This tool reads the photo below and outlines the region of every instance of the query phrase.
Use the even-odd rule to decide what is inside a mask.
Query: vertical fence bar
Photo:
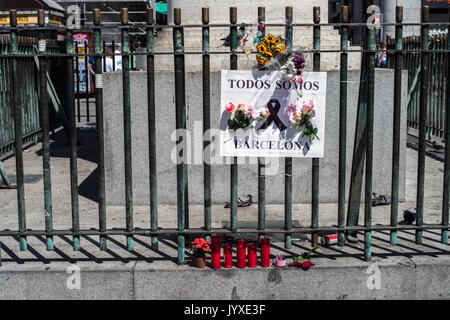
[[[78,122],[81,122],[81,114],[80,95],[80,79],[79,60],[79,55],[78,57],[79,51],[79,47],[77,43],[76,48],[76,72],[76,91],[77,95],[76,96],[77,102],[77,106]]]
[[[312,214],[311,223],[311,228],[318,228],[319,214],[319,168],[320,162],[319,158],[312,158],[312,193],[311,216]],[[314,24],[316,24],[313,28],[313,44],[314,50],[320,50],[320,25],[316,25],[320,23],[320,7],[313,7],[313,16]],[[313,57],[313,71],[320,71],[320,52],[314,52]],[[318,233],[313,231],[311,240],[313,249],[318,247]]]
[[[233,157],[233,162],[230,167],[230,194],[231,198],[230,203],[230,227],[231,231],[237,231],[237,192],[238,170],[237,157]],[[230,7],[230,24],[231,22],[230,31],[231,42],[230,49],[231,52],[230,57],[230,70],[237,70],[237,55],[234,53],[237,48],[237,29],[236,25],[237,21],[237,7]]]
[[[89,100],[89,88],[91,83],[89,79],[90,79],[89,60],[88,52],[89,48],[87,42],[85,42],[84,47],[84,52],[85,54],[84,58],[85,62],[85,79],[86,85],[85,89],[86,99],[86,121],[90,123],[90,119]]]
[[[94,47],[95,81],[94,80],[95,87],[96,118],[97,136],[97,175],[98,180],[97,189],[99,209],[99,228],[100,232],[106,232],[106,213],[105,190],[105,169],[104,146],[104,134],[103,111],[103,97],[102,74],[102,57],[98,54],[102,54],[101,41],[101,33],[100,10],[96,7],[93,11],[94,33]],[[100,249],[105,250],[107,246],[105,235],[100,235]]]
[[[72,55],[66,59],[66,73],[67,77],[66,86],[66,100],[70,131],[69,133],[70,145],[70,173],[71,195],[72,232],[78,232],[80,228],[79,225],[79,214],[78,191],[77,155],[77,131],[75,115],[74,79],[74,66],[73,55],[74,51],[73,32],[68,24],[66,27],[66,53]],[[80,248],[80,237],[77,235],[73,237],[73,249],[77,252]],[[76,60],[77,80],[77,91],[78,103],[79,101],[79,75],[78,62]],[[66,17],[66,24],[71,14],[68,10]],[[80,114],[78,108],[78,121],[80,121]],[[78,52],[78,46],[77,48],[77,54]],[[75,57],[78,60],[78,56]]]
[[[403,57],[401,49],[403,49],[402,42],[402,25],[396,25],[395,30],[395,60],[394,83],[394,98],[393,121],[392,170],[391,197],[391,210],[390,225],[396,228],[398,219],[398,196],[399,182],[400,140],[401,118],[401,93],[402,73]],[[402,23],[403,19],[403,6],[396,6],[396,23]],[[397,245],[397,230],[391,230],[390,235],[390,245]]]
[[[449,210],[450,188],[450,100],[449,96],[450,88],[450,63],[448,53],[446,53],[446,68],[445,72],[446,74],[446,98],[445,121],[445,151],[444,174],[443,201],[442,210],[442,225],[447,226],[449,225]],[[441,234],[441,242],[448,245],[448,229],[442,229]],[[447,33],[447,50],[450,50],[450,47]],[[450,7],[448,11],[449,23],[450,21]]]
[[[345,195],[346,173],[346,142],[347,120],[347,91],[348,69],[348,55],[346,51],[348,48],[348,26],[344,24],[349,23],[348,6],[341,6],[341,23],[343,24],[341,27],[341,51],[342,49],[340,65],[340,91],[339,136],[339,179],[338,196],[339,200],[338,207],[338,228],[345,228]],[[338,234],[338,245],[343,247],[345,240],[345,234],[341,230]]]
[[[147,24],[146,35],[147,39],[146,43],[147,55],[147,72],[148,110],[149,150],[149,155],[150,199],[150,211],[151,231],[157,231],[158,227],[158,213],[157,190],[157,180],[156,157],[156,120],[155,97],[155,83],[154,60],[154,33],[153,8],[147,8],[146,15],[146,20]],[[153,250],[158,248],[158,236],[151,236],[151,243]]]
[[[371,227],[372,221],[372,202],[371,204],[372,196],[373,160],[373,137],[374,103],[374,92],[375,70],[375,51],[368,51],[368,87],[367,110],[366,128],[367,126],[366,138],[366,157],[365,180],[365,201],[364,210],[365,208],[364,223],[365,227]],[[371,231],[364,231],[364,255],[366,260],[371,260]],[[367,50],[376,50],[375,35],[375,28],[367,28]]]
[[[186,131],[186,114],[185,91],[185,71],[184,48],[184,40],[183,27],[175,27],[173,31],[174,59],[175,73],[175,93],[176,115],[176,129]],[[181,163],[177,163],[177,202],[178,224],[178,230],[182,231],[185,229],[187,185],[186,147],[187,145],[185,133],[180,138],[182,149],[180,153],[181,159]],[[181,235],[178,235],[178,263],[184,263],[185,255],[185,236]],[[181,8],[174,8],[174,22],[176,26],[181,24]]]
[[[39,59],[40,97],[39,110],[42,133],[42,144],[43,166],[44,196],[45,228],[46,232],[53,232],[52,196],[51,189],[50,151],[49,132],[49,114],[48,110],[49,106],[49,101],[47,87],[47,60],[44,56],[40,56]],[[39,39],[39,54],[46,54],[45,25],[45,14],[43,8],[38,11]],[[47,250],[52,251],[53,249],[53,236],[47,236],[46,239]]]
[[[116,71],[116,67],[115,66],[116,62],[115,47],[115,41],[112,41],[111,48],[112,46],[112,55],[113,71]],[[106,61],[106,58],[105,59]]]
[[[285,230],[290,230],[292,227],[292,158],[288,156],[285,160],[285,203],[284,207],[285,215]],[[286,52],[292,52],[293,28],[292,24],[293,22],[293,7],[285,7],[285,13],[286,25],[285,29],[286,45]],[[292,245],[292,233],[285,233],[285,248],[290,249]]]
[[[18,69],[18,58],[12,58],[11,61],[12,90],[12,95],[14,123],[15,150],[17,190],[18,212],[18,216],[19,232],[26,232],[25,201],[24,174],[23,161],[23,118],[22,101],[19,90],[20,84]],[[10,10],[10,39],[11,43],[10,50],[11,54],[19,54],[18,43],[17,14],[17,10],[13,10]],[[20,251],[27,251],[27,241],[25,236],[20,236]]]
[[[210,48],[210,33],[208,23],[209,25],[209,8],[202,8],[202,22],[204,26],[202,28],[202,50],[204,53],[202,56],[202,69],[203,91],[203,133],[204,137],[203,144],[204,164],[203,162],[204,180],[204,227],[206,231],[210,231],[212,226],[211,215],[211,154],[208,152],[210,143],[210,136],[206,137],[206,133],[210,130],[210,58],[209,54]],[[208,235],[207,237],[208,241],[210,238]]]
[[[258,158],[258,230],[264,231],[265,227],[265,159]],[[264,23],[265,19],[265,7],[258,7],[258,28],[264,35],[265,33]],[[264,238],[264,234],[259,232],[258,237],[260,239]],[[260,28],[261,24],[263,28]]]
[[[427,133],[427,120],[428,94],[427,96],[428,89],[429,73],[428,75],[429,59],[429,53],[425,52],[421,52],[420,93],[420,107],[419,130],[418,172],[417,183],[417,213],[416,226],[423,226],[424,193],[425,157],[425,146]],[[428,50],[429,46],[429,26],[425,24],[421,24],[421,50]],[[422,23],[426,23],[429,22],[429,6],[422,6]],[[416,230],[416,235],[415,240],[416,244],[422,244],[423,230]]]
[[[131,113],[130,90],[130,85],[129,42],[128,8],[121,8],[121,20],[122,58],[123,64],[122,68],[123,84],[123,108],[124,130],[124,143],[125,175],[125,188],[126,210],[126,231],[130,233],[133,229],[133,204],[132,181],[132,162],[131,129]],[[127,238],[127,250],[132,251],[134,247],[134,243],[133,236],[128,235]]]
[[[106,56],[103,56],[102,59],[103,69],[106,73]],[[102,43],[102,51],[105,55],[106,51],[106,43],[104,40]]]

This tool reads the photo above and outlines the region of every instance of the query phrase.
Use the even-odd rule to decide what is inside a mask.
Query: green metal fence
[[[24,107],[21,110],[23,143],[36,142],[41,133],[41,128],[39,120],[39,83],[38,74],[39,65],[37,62],[37,58],[32,55],[37,52],[37,38],[25,37],[18,37],[17,41],[18,49],[18,54],[26,56],[18,60],[17,71],[21,80],[16,89],[19,93],[20,104]],[[10,59],[2,57],[0,60],[0,156],[8,154],[14,150],[15,139],[14,130],[14,119],[13,104],[11,98],[12,85],[11,74],[11,67]],[[1,54],[8,54],[12,52],[10,35],[6,34],[0,34],[0,50]],[[54,54],[61,52],[54,41],[48,40],[47,53]],[[52,109],[52,127],[56,127],[60,125],[60,121],[55,120],[55,113]]]
[[[427,119],[426,123],[427,139],[433,137],[440,138],[444,138],[445,132],[445,126],[446,98],[448,94],[446,82],[448,78],[446,70],[448,69],[447,62],[447,55],[444,50],[448,48],[448,33],[437,34],[429,35],[428,49],[432,51],[426,67],[429,81],[426,93],[427,99]],[[416,50],[421,49],[421,41],[419,36],[411,36],[403,38],[403,47],[409,51],[404,53],[404,69],[408,71],[408,82],[407,123],[409,128],[418,129],[420,116],[419,114],[420,106],[420,81],[421,63],[420,54]],[[394,56],[391,52],[387,58],[387,68],[394,68]],[[391,38],[387,38],[387,49],[395,49],[395,41]]]
[[[281,229],[269,229],[265,227],[265,177],[261,174],[263,165],[259,162],[258,191],[258,227],[254,229],[239,229],[237,200],[239,168],[236,157],[230,168],[230,228],[211,228],[211,166],[204,162],[204,227],[199,229],[189,228],[189,212],[187,163],[177,164],[177,229],[162,229],[158,225],[155,118],[155,111],[162,106],[156,105],[154,56],[158,54],[169,54],[174,56],[175,98],[176,121],[174,128],[186,129],[185,54],[202,54],[203,68],[203,131],[210,129],[210,27],[230,27],[231,42],[230,51],[214,51],[214,54],[230,55],[230,69],[237,69],[238,56],[246,53],[237,51],[238,16],[236,7],[230,8],[230,24],[210,24],[208,7],[202,9],[202,24],[183,25],[181,19],[181,9],[174,9],[174,25],[162,26],[154,25],[152,8],[147,10],[147,51],[143,54],[147,56],[148,119],[150,184],[150,226],[146,229],[135,229],[133,223],[132,165],[131,140],[130,70],[129,59],[130,55],[128,13],[126,8],[122,9],[122,23],[120,27],[122,35],[124,140],[125,172],[126,223],[123,229],[108,229],[106,220],[103,103],[103,88],[98,84],[95,89],[96,123],[97,127],[98,215],[98,229],[81,230],[79,217],[77,159],[77,140],[74,83],[74,58],[85,54],[73,55],[73,29],[66,28],[66,54],[18,54],[17,37],[21,29],[17,28],[15,11],[11,11],[11,26],[8,30],[11,37],[11,49],[8,54],[3,53],[0,58],[9,61],[14,72],[23,60],[37,55],[41,63],[40,78],[46,71],[48,58],[57,57],[65,60],[68,131],[70,139],[70,173],[72,228],[68,230],[54,230],[52,224],[48,112],[46,81],[40,83],[41,118],[43,149],[45,209],[46,215],[45,230],[27,230],[24,200],[23,157],[21,148],[23,132],[22,123],[24,105],[17,90],[13,90],[14,111],[19,229],[10,231],[0,230],[0,236],[20,236],[20,250],[27,250],[27,236],[46,235],[48,251],[53,249],[53,236],[66,235],[73,236],[73,250],[80,250],[80,235],[96,235],[100,237],[100,249],[107,249],[107,235],[121,235],[125,237],[128,250],[134,250],[134,236],[141,235],[151,237],[152,248],[157,248],[159,235],[167,234],[176,235],[178,244],[178,262],[184,263],[186,236],[192,234],[205,234],[280,233],[285,235],[285,247],[291,247],[291,233],[310,233],[312,247],[318,246],[318,232],[339,232],[339,245],[344,246],[344,234],[359,231],[364,232],[364,258],[370,260],[372,255],[372,231],[390,230],[391,236],[390,245],[397,245],[397,230],[415,230],[417,244],[422,244],[424,230],[435,229],[442,231],[442,243],[448,243],[449,215],[448,209],[450,186],[450,154],[449,133],[450,113],[445,111],[445,165],[442,212],[442,222],[438,224],[423,224],[425,143],[427,131],[427,111],[430,104],[428,97],[430,79],[427,67],[436,55],[435,49],[429,50],[429,7],[422,7],[422,41],[420,47],[408,48],[409,44],[402,41],[402,30],[404,25],[415,25],[402,23],[403,8],[397,6],[397,18],[394,24],[396,30],[395,48],[388,51],[394,56],[394,91],[392,147],[392,199],[390,225],[373,225],[371,204],[372,192],[375,62],[375,29],[363,23],[348,23],[348,6],[343,6],[341,16],[343,21],[338,24],[320,23],[320,8],[315,7],[311,17],[311,23],[292,23],[293,7],[286,7],[286,24],[265,24],[265,26],[285,26],[287,47],[291,49],[295,26],[312,27],[313,48],[303,50],[313,54],[313,70],[320,70],[320,53],[325,52],[340,52],[340,75],[339,168],[339,205],[336,217],[336,226],[319,226],[319,183],[320,159],[312,159],[311,164],[312,175],[311,226],[294,228],[292,222],[292,159],[285,158],[285,227]],[[417,193],[417,219],[415,225],[398,225],[398,208],[400,129],[401,117],[401,89],[403,60],[409,58],[412,52],[421,60],[420,99],[417,104],[419,139]],[[360,95],[351,178],[347,226],[345,222],[346,138],[348,52],[362,52],[362,65]],[[173,29],[173,52],[154,52],[153,30],[157,27]],[[321,29],[325,26],[340,27],[341,48],[330,50],[320,49]],[[95,65],[97,76],[101,79],[102,70],[101,29],[100,10],[94,9]],[[202,50],[185,52],[184,47],[184,28],[202,28]],[[348,49],[348,29],[352,24],[367,29],[363,49]],[[355,225],[351,220],[359,211],[363,184],[365,196],[364,225]],[[12,72],[12,89],[20,88],[18,73]],[[264,19],[264,7],[258,9],[258,16]],[[440,49],[447,60],[449,49]],[[42,11],[38,22],[43,26],[44,22]],[[449,100],[446,96],[445,109],[449,109]],[[365,170],[365,184],[361,183]],[[446,77],[449,72],[447,62]]]

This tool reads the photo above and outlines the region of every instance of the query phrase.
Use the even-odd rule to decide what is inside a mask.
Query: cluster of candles
[[[253,242],[246,243],[246,239],[238,238],[236,242],[237,255],[236,260],[236,268],[244,268],[246,267],[253,268],[257,267],[257,244]],[[220,269],[221,265],[221,245],[220,236],[211,236],[211,267],[214,269]],[[262,238],[260,241],[260,267],[270,267],[270,238]],[[224,259],[223,268],[232,268],[233,264],[232,251],[232,243],[225,243],[223,246],[223,253]]]

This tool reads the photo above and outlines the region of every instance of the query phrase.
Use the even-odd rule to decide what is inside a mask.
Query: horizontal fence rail
[[[449,99],[448,41],[446,35],[429,36],[429,26],[449,24],[429,23],[429,7],[422,7],[422,23],[403,23],[403,7],[396,7],[396,22],[382,24],[386,26],[395,26],[395,39],[389,40],[387,50],[387,65],[394,69],[394,91],[392,147],[392,199],[389,225],[373,225],[371,208],[373,168],[374,93],[376,58],[375,30],[364,23],[349,23],[348,6],[341,7],[341,23],[320,23],[320,7],[314,7],[310,23],[292,23],[293,7],[286,7],[286,24],[264,24],[265,8],[258,7],[258,23],[263,34],[268,26],[285,27],[286,48],[292,49],[295,27],[312,27],[305,32],[311,32],[314,46],[303,51],[313,53],[313,71],[321,71],[320,54],[333,52],[340,53],[339,141],[339,172],[338,209],[335,226],[320,226],[319,197],[320,160],[316,158],[311,159],[311,227],[292,227],[292,214],[292,158],[284,158],[284,229],[266,228],[266,208],[265,193],[270,191],[270,186],[266,186],[263,162],[258,162],[258,228],[241,230],[238,226],[238,162],[236,157],[230,165],[230,228],[212,228],[211,185],[211,167],[206,159],[212,155],[206,154],[203,162],[204,228],[189,228],[189,192],[188,164],[182,161],[176,168],[177,228],[163,229],[158,226],[158,200],[157,191],[155,112],[163,107],[156,104],[155,79],[155,55],[173,55],[175,92],[174,108],[176,112],[175,122],[166,124],[168,128],[186,129],[185,54],[202,54],[202,73],[203,133],[211,128],[210,56],[216,54],[229,54],[231,71],[238,69],[238,55],[245,54],[237,49],[238,12],[235,7],[230,8],[229,24],[210,24],[208,8],[202,8],[202,24],[182,24],[180,8],[174,9],[174,25],[154,25],[152,8],[146,10],[147,19],[144,27],[146,46],[143,52],[134,52],[129,33],[137,26],[129,24],[127,8],[121,9],[121,45],[102,42],[102,26],[100,9],[93,9],[94,44],[80,53],[72,40],[75,29],[63,28],[66,38],[63,52],[50,48],[34,52],[31,45],[21,45],[17,35],[30,28],[17,28],[17,11],[10,10],[11,27],[0,29],[9,33],[8,42],[0,42],[0,90],[1,152],[8,142],[15,147],[16,162],[18,221],[18,230],[0,230],[0,237],[20,236],[20,250],[27,250],[27,236],[46,236],[47,250],[53,250],[53,236],[68,235],[73,237],[73,250],[81,250],[80,235],[96,235],[100,237],[99,248],[105,251],[107,247],[106,236],[117,235],[124,236],[128,250],[134,250],[134,235],[148,236],[154,249],[158,248],[159,235],[177,235],[178,263],[184,263],[187,236],[194,235],[257,233],[260,238],[269,233],[283,233],[285,248],[291,248],[293,233],[311,233],[311,246],[317,249],[319,232],[327,231],[339,233],[339,246],[345,245],[345,237],[359,231],[364,233],[364,258],[370,261],[372,254],[372,231],[390,230],[390,244],[396,246],[398,230],[415,230],[417,244],[422,244],[424,230],[442,230],[442,243],[448,243],[450,182]],[[122,59],[122,74],[124,158],[125,225],[120,229],[109,229],[107,225],[108,213],[105,202],[104,115],[102,76],[106,69],[104,56]],[[44,79],[53,59],[62,61],[65,72],[65,130],[68,136],[70,155],[70,184],[72,228],[68,230],[54,230],[52,209],[49,137],[49,96]],[[135,66],[132,60],[137,55],[145,55],[147,66],[149,163],[150,211],[150,224],[147,229],[134,228],[132,151],[130,85],[130,75]],[[87,121],[96,121],[97,166],[98,228],[81,230],[78,185],[77,123],[83,117],[80,105],[85,98]],[[403,120],[419,131],[419,149],[417,173],[417,225],[398,225],[398,212],[400,127]],[[41,230],[28,230],[26,224],[26,217],[22,146],[25,137],[36,131],[42,132],[44,186],[45,228]],[[360,102],[363,106],[358,112],[358,120],[363,127],[356,128],[348,215],[358,215],[363,184],[365,197],[363,226],[350,219],[345,222],[345,206],[346,174],[348,53],[362,52],[362,62]],[[430,134],[445,138],[445,163],[442,208],[442,222],[438,224],[424,224],[424,214],[425,140]],[[230,51],[211,51],[210,28],[227,27],[230,33]],[[173,37],[173,51],[155,52],[153,31],[158,27],[171,29]],[[87,66],[92,56],[95,73],[93,92],[86,87],[84,93],[79,87],[79,64],[82,59]],[[339,49],[321,49],[322,28],[327,26],[339,27],[341,40]],[[201,50],[190,52],[184,49],[184,28],[200,28],[202,33]],[[348,40],[350,26],[363,26],[366,30],[363,49],[349,49]],[[408,70],[409,97],[407,119],[400,119],[402,69]],[[403,26],[421,26],[421,38],[402,38]],[[45,22],[39,18],[40,41],[44,41]],[[95,107],[95,115],[91,115],[89,104],[92,96]],[[39,58],[40,70],[35,69],[33,57]],[[361,159],[357,146],[363,146],[364,155]],[[27,81],[18,81],[18,74]],[[208,148],[209,142],[204,142],[203,148]],[[121,53],[115,52],[120,45]],[[182,139],[176,142],[186,144]]]

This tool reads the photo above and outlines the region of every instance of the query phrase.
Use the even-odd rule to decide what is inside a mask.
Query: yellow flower
[[[279,45],[281,43],[281,39],[277,37],[278,38],[275,38],[273,42],[274,42],[275,45]]]
[[[271,59],[263,55],[259,54],[256,57],[257,62],[261,65],[266,65],[270,60]]]
[[[271,34],[267,34],[269,35],[266,35],[265,40],[267,43],[273,43],[274,39],[274,38]]]
[[[257,48],[258,52],[264,54],[266,51],[266,47],[264,43],[260,42],[257,46]]]

